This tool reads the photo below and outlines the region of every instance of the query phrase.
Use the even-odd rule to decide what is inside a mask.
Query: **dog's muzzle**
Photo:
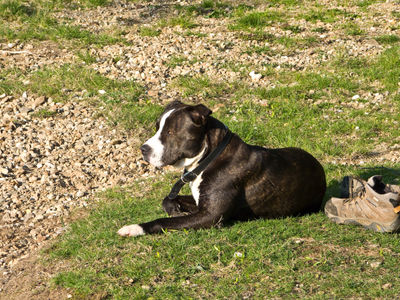
[[[142,151],[143,159],[147,162],[149,162],[150,154],[151,156],[152,149],[149,145],[145,144],[140,147],[141,153]]]

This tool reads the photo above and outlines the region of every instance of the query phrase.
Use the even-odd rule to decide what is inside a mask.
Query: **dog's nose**
[[[144,156],[150,152],[151,151],[151,147],[149,145],[145,144],[141,146],[140,149],[143,155]]]

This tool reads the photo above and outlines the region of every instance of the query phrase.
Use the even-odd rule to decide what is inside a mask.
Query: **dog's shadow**
[[[344,175],[357,177],[365,180],[374,175],[383,175],[383,182],[387,184],[391,184],[400,185],[400,169],[391,168],[387,167],[379,166],[373,167],[360,167],[353,172],[354,173],[344,174]],[[340,186],[342,178],[338,179],[340,180],[334,179],[328,182],[327,188],[321,209],[322,211],[326,202],[332,197],[340,197]]]

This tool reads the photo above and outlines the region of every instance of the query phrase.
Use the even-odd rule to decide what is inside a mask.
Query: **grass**
[[[342,27],[345,29],[345,33],[352,36],[360,36],[365,34],[365,31],[364,31],[359,27],[360,26],[354,23],[350,22],[348,23],[347,23]]]
[[[144,90],[142,86],[133,81],[112,80],[83,65],[65,64],[61,66],[53,68],[47,67],[39,70],[28,75],[18,69],[10,69],[6,70],[0,74],[0,94],[14,95],[18,95],[26,91],[37,96],[42,96],[51,97],[54,101],[59,102],[70,100],[71,96],[80,99],[84,99],[98,106],[104,106],[107,108],[102,113],[114,124],[118,123],[128,130],[134,129],[139,124],[147,126],[160,112],[160,107],[149,104],[139,104],[139,100],[142,96]],[[53,113],[45,111],[40,111],[33,116],[43,118],[53,116]],[[20,83],[24,80],[30,81],[27,85]],[[100,89],[106,92],[104,94],[100,93]],[[68,87],[67,91],[64,87]]]
[[[282,22],[285,20],[285,16],[281,12],[275,11],[267,11],[263,12],[251,12],[242,16],[236,20],[236,24],[233,25],[229,28],[236,30],[241,30],[260,29],[278,22]]]
[[[393,279],[400,275],[397,263],[400,244],[397,236],[374,233],[352,226],[339,226],[327,221],[326,217],[321,213],[299,218],[294,217],[277,220],[261,220],[238,223],[219,229],[169,232],[160,235],[126,239],[118,237],[115,233],[118,228],[127,223],[147,221],[165,215],[160,208],[160,198],[168,192],[167,182],[172,181],[171,175],[163,178],[138,181],[135,185],[125,189],[117,188],[105,192],[99,206],[91,212],[90,216],[73,224],[68,233],[64,235],[46,253],[51,260],[65,260],[70,266],[70,271],[62,272],[52,279],[54,284],[72,289],[77,297],[90,298],[101,297],[118,299],[135,298],[223,298],[227,295],[234,298],[252,297],[256,298],[279,297],[346,298],[350,296],[365,297],[396,297],[400,283]],[[376,170],[356,170],[330,165],[327,170],[332,183],[329,187],[331,192],[337,188],[337,181],[331,177],[333,173],[338,174],[350,172],[364,176]],[[395,175],[386,171],[386,177],[394,179]],[[132,196],[132,191],[142,190],[140,195]],[[385,290],[385,284],[389,284],[390,288]]]
[[[173,17],[168,19],[164,19],[159,22],[159,26],[162,28],[167,27],[174,27],[178,26],[182,28],[183,29],[191,29],[196,27],[198,25],[192,20],[194,19],[190,16],[179,15],[181,16]]]
[[[336,9],[311,9],[311,11],[303,15],[302,16],[303,19],[307,21],[313,23],[317,23],[315,22],[320,21],[326,23],[332,23],[336,21],[339,17],[348,17],[355,18],[358,16],[347,12],[345,10],[334,8]]]
[[[49,118],[54,116],[58,114],[57,113],[56,111],[52,111],[45,109],[41,109],[36,112],[32,113],[32,117],[41,118],[41,119],[45,118]]]
[[[95,63],[97,60],[97,58],[90,53],[90,52],[86,50],[87,51],[79,51],[75,54],[86,64],[89,65]]]
[[[52,12],[56,9],[60,9],[64,7],[63,2],[55,1],[33,1],[29,5],[21,1],[7,0],[0,3],[0,36],[0,41],[8,40],[9,41],[17,40],[24,41],[37,40],[41,41],[46,40],[51,40],[62,44],[63,41],[68,40],[72,41],[80,45],[94,45],[103,46],[109,44],[122,43],[126,41],[123,38],[118,36],[113,36],[102,33],[93,33],[78,26],[69,24],[65,21],[56,19],[52,17]],[[108,1],[100,0],[90,0],[81,2],[90,6],[105,5]]]
[[[398,43],[400,41],[400,37],[397,35],[381,35],[383,36],[376,37],[375,40],[381,44],[391,44]]]
[[[141,26],[139,31],[141,36],[154,37],[159,36],[161,32],[160,30],[150,27],[145,26]]]
[[[5,19],[10,20],[17,17],[30,17],[35,14],[36,14],[36,10],[34,6],[28,4],[22,3],[19,1],[11,0],[7,0],[9,1],[4,1],[0,3],[0,17],[4,18]]]
[[[356,73],[369,84],[378,80],[381,84],[383,89],[392,92],[396,91],[398,88],[398,79],[400,75],[400,46],[396,45],[385,50],[376,58],[373,61],[360,58],[338,57],[335,63],[340,71]]]

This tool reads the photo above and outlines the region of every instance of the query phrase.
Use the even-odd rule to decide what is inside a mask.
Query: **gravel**
[[[138,176],[148,175],[152,172],[140,157],[137,148],[138,141],[136,137],[109,127],[106,120],[95,117],[96,109],[82,102],[54,103],[51,98],[42,97],[34,98],[24,93],[19,99],[8,95],[0,99],[0,111],[4,112],[0,119],[0,271],[5,275],[16,260],[51,237],[62,232],[61,217],[67,216],[74,208],[86,206],[89,197],[99,190],[133,181]],[[43,109],[56,112],[54,116],[47,118],[35,117],[35,112]]]

